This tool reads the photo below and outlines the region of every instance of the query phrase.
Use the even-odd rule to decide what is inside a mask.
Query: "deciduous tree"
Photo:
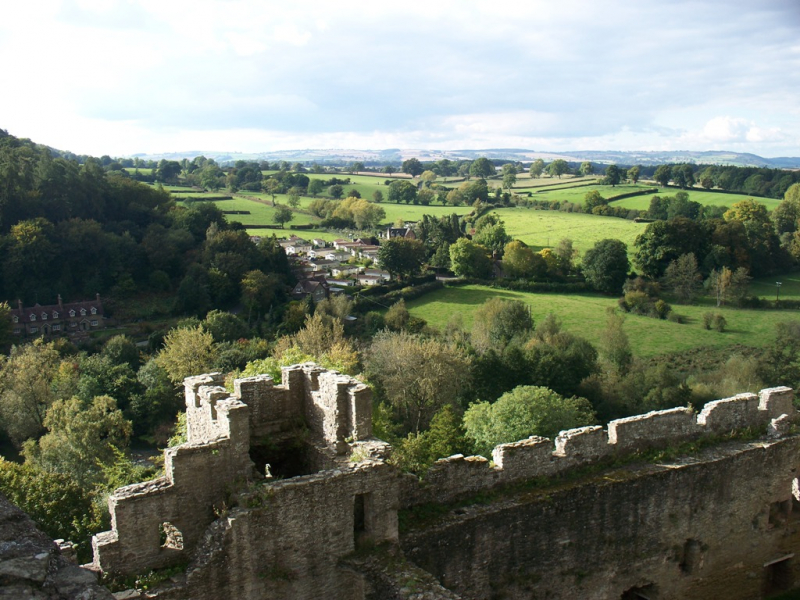
[[[502,396],[493,404],[486,402],[479,402],[471,405],[464,415],[466,435],[474,443],[476,451],[488,456],[496,445],[525,439],[534,435],[549,437],[554,437],[562,430],[593,424],[597,420],[588,399],[576,397],[566,398],[547,388],[535,386],[520,386]]]
[[[402,164],[402,172],[409,174],[412,178],[417,176],[423,173],[425,169],[421,162],[416,158],[412,158],[405,160]]]
[[[587,281],[595,289],[610,294],[620,294],[630,267],[627,255],[627,246],[619,240],[613,239],[605,239],[596,243],[594,247],[585,253],[582,263],[582,269]]]
[[[378,258],[382,267],[394,275],[402,278],[409,277],[419,271],[425,259],[425,247],[419,240],[403,238],[392,238],[385,241],[378,250]]]
[[[544,172],[545,166],[543,159],[537,159],[533,161],[529,170],[529,175],[533,178],[537,178],[541,177],[542,173]]]
[[[702,276],[699,271],[697,261],[693,253],[687,253],[670,262],[664,274],[664,282],[668,289],[670,289],[681,302],[689,303],[693,301],[702,284]]]
[[[459,238],[456,242],[451,245],[449,250],[450,254],[451,268],[456,275],[463,277],[488,278],[491,274],[492,270],[492,264],[488,250],[484,247],[465,238]]]
[[[282,229],[285,223],[290,222],[294,217],[294,213],[287,205],[275,204],[275,210],[273,214],[273,222],[280,225]]]
[[[469,358],[463,350],[435,339],[404,333],[383,332],[376,336],[366,356],[366,369],[371,382],[375,384],[376,390],[391,406],[396,417],[402,424],[404,432],[419,432],[427,427],[432,416],[446,405],[457,406],[459,396],[469,383]]]

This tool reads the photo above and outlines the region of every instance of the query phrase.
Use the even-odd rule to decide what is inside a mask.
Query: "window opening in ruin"
[[[365,541],[368,535],[367,518],[367,511],[369,507],[369,494],[358,494],[354,496],[353,513],[354,521],[354,541],[356,548]]]
[[[791,497],[786,500],[772,503],[769,508],[769,525],[773,527],[785,525],[791,514],[793,505],[793,498]]]
[[[161,547],[176,550],[184,550],[184,545],[182,533],[172,524],[168,522],[165,522],[160,525],[160,535]]]
[[[682,572],[688,575],[693,573],[700,565],[702,561],[702,550],[700,542],[694,539],[688,539],[684,544],[681,563],[679,565]]]
[[[765,571],[764,588],[764,595],[768,596],[773,594],[791,589],[794,584],[792,561],[794,554],[788,555],[767,563],[764,566]]]
[[[657,600],[658,596],[658,591],[656,586],[652,584],[631,588],[622,593],[621,600]]]

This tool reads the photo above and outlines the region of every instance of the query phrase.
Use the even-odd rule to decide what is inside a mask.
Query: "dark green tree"
[[[406,279],[419,271],[426,257],[425,248],[422,241],[404,238],[392,238],[385,241],[378,250],[378,257],[381,266],[395,276]]]
[[[622,173],[620,169],[616,165],[612,164],[606,168],[604,183],[608,185],[615,186],[620,183],[622,177]]]
[[[672,178],[672,168],[668,165],[661,165],[655,170],[654,177],[655,181],[659,183],[662,187],[666,187]]]
[[[627,245],[617,239],[605,239],[599,241],[589,250],[585,253],[582,263],[582,269],[588,283],[596,290],[610,294],[620,294],[630,267],[627,255]]]
[[[398,203],[404,202],[407,204],[414,202],[417,195],[417,187],[411,182],[407,180],[395,180],[389,186],[388,201]]]
[[[411,158],[403,161],[401,168],[403,172],[409,174],[412,178],[417,176],[423,173],[425,169],[421,162],[416,158]]]
[[[485,179],[496,174],[496,170],[494,164],[488,159],[484,157],[480,157],[471,163],[469,171],[472,176]]]

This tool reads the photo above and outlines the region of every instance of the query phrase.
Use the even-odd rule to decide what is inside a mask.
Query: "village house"
[[[371,275],[361,274],[357,276],[357,281],[359,285],[367,287],[382,284],[384,280],[378,275]]]
[[[395,227],[389,227],[386,231],[385,237],[388,239],[397,238],[416,239],[416,235],[411,227],[403,227],[399,228]]]
[[[293,289],[291,294],[294,299],[302,299],[307,296],[311,296],[315,303],[328,298],[330,287],[324,275],[319,275],[299,281]]]
[[[345,265],[340,265],[331,269],[331,275],[335,278],[339,278],[346,277],[350,275],[355,275],[359,273],[360,269],[357,265],[351,265],[343,264]]]
[[[362,275],[370,277],[377,277],[385,281],[391,281],[391,276],[389,272],[383,270],[367,268],[362,270]]]
[[[327,260],[335,260],[341,262],[345,262],[351,258],[351,256],[348,252],[340,251],[329,251],[323,256]]]
[[[37,304],[31,307],[23,307],[21,300],[18,300],[18,306],[10,311],[13,334],[19,336],[34,336],[83,335],[92,330],[105,327],[105,317],[102,303],[98,293],[95,300],[70,303],[64,303],[59,294],[57,304],[44,306]]]

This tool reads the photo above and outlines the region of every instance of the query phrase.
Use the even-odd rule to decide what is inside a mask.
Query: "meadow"
[[[629,255],[633,250],[633,244],[637,235],[644,231],[646,224],[625,219],[584,214],[514,207],[498,209],[494,211],[504,220],[507,233],[515,239],[519,239],[536,249],[555,246],[564,237],[572,240],[576,249],[582,253],[594,246],[597,241],[608,238],[619,239],[628,245]]]
[[[768,344],[774,338],[777,323],[798,318],[798,312],[785,310],[747,310],[728,307],[717,308],[706,305],[674,305],[673,310],[686,318],[687,323],[682,324],[629,314],[625,316],[624,328],[629,338],[635,356],[647,357],[705,347],[726,347],[738,344],[756,347]],[[465,328],[469,330],[472,326],[474,311],[487,300],[494,297],[520,301],[529,306],[535,323],[549,314],[553,313],[561,319],[564,329],[583,337],[595,345],[600,345],[600,337],[606,321],[606,309],[617,306],[617,299],[595,294],[559,294],[518,292],[475,285],[442,288],[406,304],[411,314],[425,320],[434,327],[443,328],[454,315],[459,315]],[[702,316],[711,311],[721,313],[727,319],[728,327],[724,333],[703,329]]]
[[[780,203],[780,199],[754,197],[741,194],[732,194],[716,192],[704,190],[692,189],[687,190],[690,200],[705,206],[712,205],[730,207],[735,203],[743,200],[752,198],[758,202],[764,204],[770,212]],[[628,198],[616,201],[612,201],[610,205],[616,207],[622,207],[630,209],[647,210],[653,195],[668,196],[673,196],[680,190],[675,188],[660,188],[659,194],[646,195]]]

